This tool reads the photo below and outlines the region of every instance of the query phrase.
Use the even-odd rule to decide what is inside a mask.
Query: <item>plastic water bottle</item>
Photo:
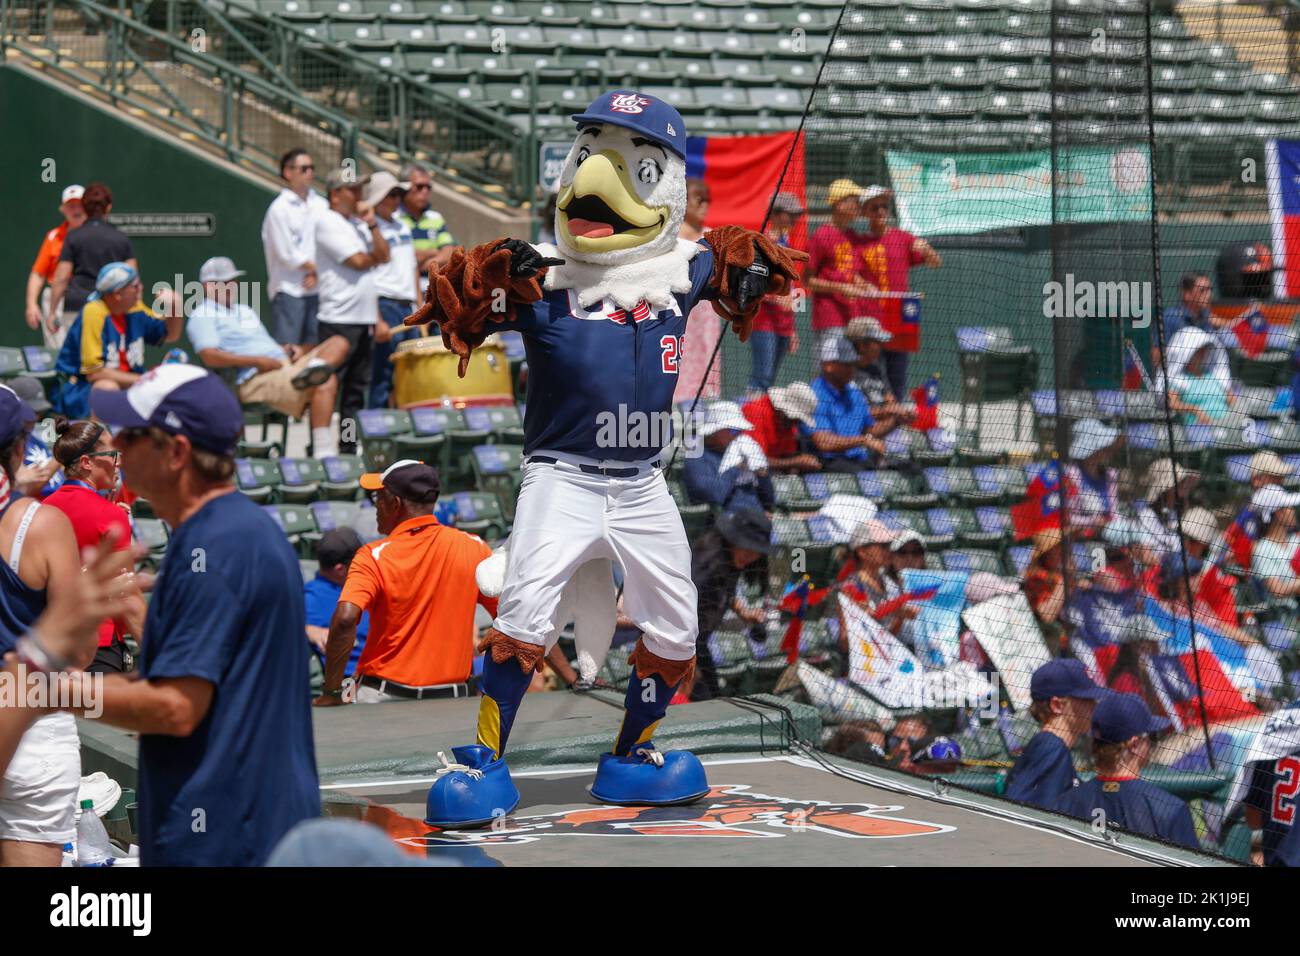
[[[81,800],[81,814],[77,824],[76,853],[76,865],[80,867],[98,867],[111,866],[113,862],[111,845],[107,832],[93,808],[93,801],[89,799]]]

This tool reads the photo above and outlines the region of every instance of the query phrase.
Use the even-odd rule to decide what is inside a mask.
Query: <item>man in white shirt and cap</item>
[[[315,261],[315,217],[328,208],[327,200],[310,188],[316,172],[312,158],[305,149],[296,148],[285,153],[280,162],[280,172],[285,186],[272,202],[264,217],[261,233],[267,263],[268,289],[272,312],[271,332],[275,340],[283,344],[295,343],[313,345],[317,342],[317,271]]]
[[[1070,460],[1063,468],[1066,485],[1066,503],[1070,530],[1090,535],[1098,533],[1115,516],[1118,503],[1118,472],[1108,464],[1124,439],[1119,430],[1096,419],[1086,418],[1075,422],[1072,429],[1069,451]]]
[[[419,332],[404,329],[403,322],[414,310],[419,294],[419,273],[412,229],[397,212],[412,183],[400,181],[386,170],[372,174],[362,200],[374,209],[380,232],[389,248],[389,260],[375,268],[373,273],[380,319],[375,328],[369,407],[387,407],[392,389],[394,367],[391,359],[398,342]]]
[[[748,434],[754,428],[735,402],[714,402],[709,408],[704,422],[697,428],[701,444],[687,458],[683,474],[683,484],[693,504],[705,503],[722,508],[746,506],[769,510],[774,506],[775,496],[773,484],[768,474],[768,462],[763,450]]]

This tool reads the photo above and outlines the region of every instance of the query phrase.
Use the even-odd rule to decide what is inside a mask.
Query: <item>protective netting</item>
[[[819,706],[829,749],[1086,817],[1099,829],[1130,829],[1245,860],[1253,828],[1273,863],[1289,830],[1297,778],[1292,701],[1299,673],[1294,497],[1300,447],[1291,390],[1296,303],[1275,298],[1265,156],[1270,140],[1295,135],[1294,17],[1281,10],[1220,4],[1057,3],[914,0],[900,7],[849,2],[839,17],[787,163],[764,182],[768,231],[813,254],[791,317],[776,308],[746,346],[725,333],[715,365],[697,389],[704,422],[725,423],[733,399],[756,428],[732,441],[762,445],[767,461],[732,449],[730,460],[753,473],[722,511],[755,497],[771,513],[776,550],[727,615],[702,623],[722,694],[775,687]],[[772,406],[794,414],[805,403],[813,421],[788,448],[772,435]],[[1174,798],[1143,796],[1128,778],[1140,776]],[[732,189],[707,175],[702,180],[732,210]],[[681,497],[700,508],[688,462]],[[1134,809],[1144,799],[1163,807],[1146,818]],[[1097,687],[1119,695],[1092,706]]]

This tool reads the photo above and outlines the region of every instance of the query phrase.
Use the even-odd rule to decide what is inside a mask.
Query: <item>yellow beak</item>
[[[578,169],[573,181],[557,199],[557,229],[574,249],[580,252],[605,252],[632,248],[645,243],[659,235],[668,219],[668,207],[648,207],[638,198],[630,180],[626,160],[615,150],[606,150],[588,157]]]

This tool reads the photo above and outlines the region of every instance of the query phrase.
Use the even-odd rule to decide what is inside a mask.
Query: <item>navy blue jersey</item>
[[[1057,800],[1053,809],[1092,823],[1096,819],[1094,813],[1099,808],[1104,811],[1104,820],[1107,827],[1121,829],[1134,834],[1154,837],[1193,849],[1201,849],[1187,804],[1161,788],[1140,779],[1109,779],[1095,778],[1062,794]]]
[[[1060,737],[1047,731],[1040,731],[1029,742],[1008,775],[1005,796],[1010,799],[1049,808],[1058,797],[1078,784],[1069,749]]]
[[[1293,753],[1274,760],[1255,761],[1248,769],[1250,782],[1244,803],[1259,810],[1263,815],[1262,844],[1265,866],[1300,866],[1300,829],[1294,827],[1297,811],[1297,795],[1300,790],[1300,753]]]
[[[714,262],[711,250],[702,242],[700,251],[689,264],[690,292],[675,294],[673,308],[652,313],[645,307],[624,311],[611,302],[598,302],[590,310],[580,307],[575,290],[548,291],[540,301],[517,309],[514,317],[497,328],[517,329],[523,335],[529,371],[524,424],[524,454],[542,450],[557,451],[599,460],[644,461],[652,459],[673,437],[668,423],[681,355],[682,340],[690,310],[706,293]]]
[[[174,530],[150,603],[140,661],[143,679],[198,677],[215,686],[208,712],[190,735],[140,734],[139,781],[141,862],[145,865],[261,865],[277,843],[297,822],[320,815],[308,676],[304,653],[305,615],[299,562],[283,533],[259,507],[241,493],[229,493],[210,500]]]

